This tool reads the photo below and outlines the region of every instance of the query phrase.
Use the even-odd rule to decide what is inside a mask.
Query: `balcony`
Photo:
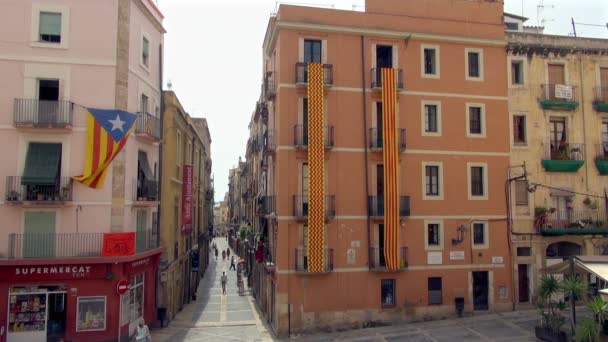
[[[604,210],[578,210],[566,209],[564,210],[556,210],[553,212],[548,212],[544,226],[540,227],[541,234],[545,236],[580,235],[588,235],[597,234],[608,235],[608,224],[606,220],[606,216]]]
[[[152,142],[156,142],[160,141],[161,136],[160,127],[160,119],[148,113],[142,112],[138,112],[137,117],[135,131],[137,137],[143,140]]]
[[[371,71],[371,88],[376,90],[380,90],[382,87],[382,78],[381,69],[379,68],[372,68]],[[404,88],[403,75],[403,70],[401,69],[396,69],[396,76],[397,90],[403,90]]]
[[[260,216],[264,216],[273,214],[274,212],[276,216],[276,197],[274,196],[263,196],[258,198],[257,214]]]
[[[308,135],[308,128],[303,125],[295,125],[294,128],[294,144],[296,148],[301,149],[307,149],[309,140]],[[335,146],[334,137],[334,126],[324,126],[324,143],[325,149],[331,149]]]
[[[369,128],[369,146],[370,150],[375,151],[383,151],[383,134],[382,129],[374,128]],[[398,129],[398,137],[399,151],[403,152],[407,149],[406,138],[406,129]]]
[[[301,195],[293,195],[293,216],[297,219],[295,220],[304,221],[308,219],[309,207],[309,197]],[[334,219],[335,215],[335,195],[326,195],[325,198],[325,216],[326,220]]]
[[[541,84],[540,104],[543,109],[556,110],[566,110],[571,111],[576,110],[579,105],[577,94],[577,87],[568,85],[554,84]]]
[[[547,172],[564,172],[575,173],[584,165],[585,159],[584,153],[585,151],[584,144],[570,143],[559,143],[551,142],[546,144],[545,158],[541,161],[543,166]]]
[[[5,199],[8,203],[21,205],[46,206],[62,206],[67,202],[72,201],[72,179],[69,177],[59,177],[52,179],[33,179],[32,177],[12,176],[6,177],[6,188]]]
[[[277,146],[276,145],[276,131],[274,130],[267,130],[263,138],[263,151],[266,152],[272,152],[276,151]]]
[[[8,245],[8,259],[60,258],[89,257],[101,257],[103,241],[103,233],[69,233],[65,234],[9,234]],[[156,233],[151,229],[136,232],[136,252],[139,253],[158,248],[159,245]]]
[[[296,85],[301,86],[306,86],[308,83],[308,63],[298,62],[296,65]],[[333,84],[333,65],[329,64],[323,64],[324,87],[331,87]]]
[[[148,206],[154,206],[158,205],[158,200],[159,180],[149,180],[145,178],[141,178],[134,181],[134,206],[139,206],[143,207]]]
[[[295,249],[295,260],[296,264],[295,266],[296,272],[300,273],[309,274],[318,274],[318,272],[309,272],[308,267],[308,260],[307,251],[302,247]],[[324,269],[321,273],[325,273],[332,272],[334,268],[333,249],[331,248],[325,248]]]
[[[595,87],[595,95],[594,102],[593,102],[595,110],[599,112],[608,112],[608,87]]]
[[[600,175],[608,175],[608,143],[601,143],[603,144],[598,144],[596,148],[598,152],[595,159],[595,163]]]
[[[73,123],[73,110],[74,104],[67,101],[52,101],[32,99],[14,99],[14,126],[19,128],[30,129],[46,129],[71,130]]]
[[[408,268],[408,247],[399,247],[399,266],[397,270],[388,270],[386,264],[384,252],[384,247],[371,247],[369,253],[370,257],[369,264],[369,268],[371,271],[382,272],[389,272],[402,271]]]
[[[267,100],[272,100],[276,96],[277,90],[276,77],[276,73],[271,71],[267,72],[264,78],[263,89],[264,98]]]
[[[368,196],[368,215],[373,218],[378,219],[383,219],[385,214],[384,196]],[[399,196],[399,217],[410,217],[410,196]]]

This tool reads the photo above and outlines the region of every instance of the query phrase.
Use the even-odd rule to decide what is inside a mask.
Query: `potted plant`
[[[567,342],[567,334],[561,329],[566,322],[566,318],[561,313],[567,308],[564,302],[555,298],[559,294],[563,292],[563,283],[552,275],[545,276],[541,279],[539,287],[538,310],[541,317],[540,324],[535,327],[535,334],[537,338],[546,341]]]
[[[16,191],[15,190],[11,190],[8,195],[7,198],[8,201],[17,201],[19,197],[19,193]]]

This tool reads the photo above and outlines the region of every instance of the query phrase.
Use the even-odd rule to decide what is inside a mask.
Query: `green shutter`
[[[55,212],[46,211],[42,212],[35,212],[25,212],[24,219],[24,229],[23,252],[23,256],[32,258],[51,257],[55,257]]]
[[[41,35],[54,35],[61,36],[61,13],[40,12],[40,17],[39,30]]]
[[[51,185],[55,184],[59,175],[61,155],[61,144],[51,143],[30,143],[28,147],[25,166],[21,183],[24,185]]]
[[[137,210],[136,223],[136,248],[137,252],[145,251],[146,243],[146,210]]]

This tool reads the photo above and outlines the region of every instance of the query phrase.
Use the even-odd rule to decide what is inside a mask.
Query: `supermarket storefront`
[[[156,272],[160,250],[127,257],[107,258],[94,258],[70,260],[16,260],[11,262],[12,265],[0,264],[0,293],[5,294],[0,296],[0,331],[5,331],[0,336],[0,342],[27,342],[68,340],[77,341],[116,341],[120,339],[125,340],[134,332],[138,319],[143,318],[149,322],[155,320],[155,292]],[[122,296],[118,294],[117,285],[120,280],[128,281],[128,288]]]

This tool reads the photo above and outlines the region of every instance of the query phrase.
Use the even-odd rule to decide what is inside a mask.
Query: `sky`
[[[248,126],[256,102],[259,98],[262,74],[262,44],[269,16],[277,9],[277,0],[156,0],[165,17],[164,25],[167,31],[165,36],[164,87],[170,82],[181,103],[192,117],[206,117],[212,139],[211,152],[215,189],[215,201],[221,201],[228,189],[228,170],[236,165],[239,155],[244,159],[246,143],[249,135]],[[545,33],[567,35],[572,33],[572,17],[575,22],[578,36],[608,38],[608,28],[596,27],[582,24],[606,25],[608,21],[608,0],[504,0],[506,12],[529,17],[527,25],[545,25]],[[299,4],[354,10],[363,10],[364,0],[292,0],[280,3]]]

